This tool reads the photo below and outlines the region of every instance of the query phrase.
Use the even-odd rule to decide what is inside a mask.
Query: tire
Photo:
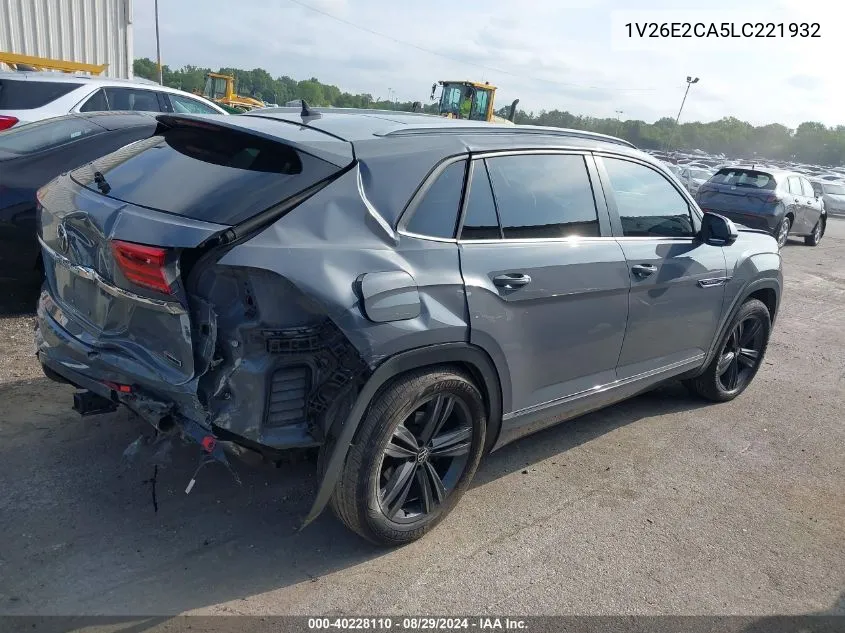
[[[693,394],[714,402],[727,402],[738,396],[752,381],[764,359],[771,331],[771,319],[767,307],[759,300],[749,299],[742,305],[719,342],[717,353],[701,375],[683,382]],[[759,331],[751,329],[755,323],[759,325]]]
[[[809,246],[817,246],[821,240],[825,232],[826,226],[826,217],[822,215],[815,226],[812,234],[804,238],[805,244]]]
[[[350,448],[331,501],[334,512],[347,527],[366,539],[379,545],[396,546],[417,540],[439,523],[455,506],[473,478],[484,449],[487,420],[482,396],[468,376],[447,368],[414,371],[401,376],[378,393],[371,404]]]
[[[777,241],[779,248],[783,248],[788,240],[788,235],[792,225],[792,221],[788,216],[784,216],[774,236]]]

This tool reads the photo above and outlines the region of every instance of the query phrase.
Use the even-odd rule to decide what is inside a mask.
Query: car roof
[[[303,124],[350,142],[374,140],[378,138],[391,139],[414,137],[420,139],[420,144],[426,144],[425,139],[429,142],[449,144],[449,139],[461,139],[470,151],[517,148],[527,145],[572,145],[596,147],[600,145],[637,149],[631,143],[611,136],[579,130],[538,126],[495,123],[454,119],[428,114],[385,110],[340,108],[308,108],[316,116],[303,118],[301,109],[293,107],[279,107],[253,110],[240,116],[269,118],[290,123]]]
[[[126,84],[149,85],[160,87],[158,83],[144,78],[139,78],[129,79],[95,76],[79,73],[67,73],[52,71],[0,71],[0,79],[6,79],[30,81],[43,81],[77,83],[89,83],[122,85]]]

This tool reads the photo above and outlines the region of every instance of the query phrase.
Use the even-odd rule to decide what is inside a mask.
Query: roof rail
[[[415,127],[409,126],[383,133],[381,136],[390,137],[421,135],[457,134],[462,135],[485,135],[505,134],[555,136],[581,138],[617,144],[636,149],[635,145],[623,139],[602,134],[585,131],[543,127],[502,125],[503,126],[443,126]]]

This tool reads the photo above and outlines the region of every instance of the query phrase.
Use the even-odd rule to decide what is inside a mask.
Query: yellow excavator
[[[513,124],[519,99],[512,101],[507,119],[495,115],[494,102],[496,87],[489,84],[489,82],[481,83],[469,81],[439,81],[432,85],[430,100],[434,101],[438,85],[442,88],[438,104],[438,113],[448,118],[455,118],[509,124]]]
[[[242,112],[265,106],[265,103],[257,99],[238,95],[235,89],[235,80],[234,76],[211,72],[206,74],[206,81],[202,96],[220,105],[231,112]]]

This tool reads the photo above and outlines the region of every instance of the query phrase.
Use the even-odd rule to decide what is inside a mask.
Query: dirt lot
[[[183,491],[197,463],[195,450],[177,450],[170,466],[159,471],[157,514],[151,500],[151,466],[127,466],[120,455],[147,427],[124,412],[81,419],[70,409],[72,389],[43,379],[32,355],[32,290],[3,289],[5,315],[0,322],[0,614],[166,614],[187,612],[225,614],[425,613],[602,614],[789,614],[845,611],[845,220],[833,220],[820,247],[810,248],[795,240],[784,250],[786,295],[764,367],[747,393],[731,404],[704,407],[675,385],[544,432],[499,451],[483,463],[475,483],[453,515],[423,541],[395,551],[376,550],[345,531],[329,512],[300,534],[293,529],[307,509],[315,482],[310,463],[260,470],[239,466],[243,487],[215,466],[204,471],[189,497]]]

